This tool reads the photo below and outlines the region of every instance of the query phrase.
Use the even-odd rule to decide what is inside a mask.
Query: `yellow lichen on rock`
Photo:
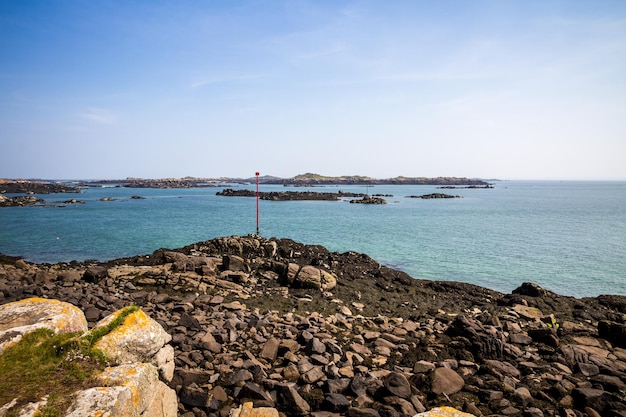
[[[86,332],[88,328],[87,321],[83,312],[77,307],[69,303],[56,300],[35,297],[5,304],[0,307],[0,340],[4,340],[0,345],[0,353],[8,346],[19,341],[24,334],[40,328],[45,328],[57,333]]]
[[[228,417],[278,417],[279,415],[278,411],[274,408],[268,407],[262,407],[254,408],[252,402],[246,402],[239,407],[231,410]]]
[[[415,415],[414,417],[476,417],[475,415],[463,412],[451,407],[445,406],[434,408],[426,412],[420,413]]]
[[[167,343],[171,340],[171,336],[156,321],[149,317],[140,309],[138,309],[127,316],[122,324],[104,336],[95,343],[94,347],[100,350],[115,364],[119,364],[135,362],[141,362],[151,357],[155,354]],[[92,331],[107,325],[117,317],[124,310],[120,310],[106,318],[97,324]]]
[[[159,382],[158,371],[152,364],[136,363],[107,368],[98,378],[105,386],[123,386],[130,389],[132,402],[136,408],[141,410],[145,409],[151,400],[153,393],[149,390]]]

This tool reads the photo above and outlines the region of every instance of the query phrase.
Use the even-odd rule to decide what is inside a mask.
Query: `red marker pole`
[[[256,171],[255,176],[256,174],[256,234],[258,237],[259,233],[259,177],[260,173]]]

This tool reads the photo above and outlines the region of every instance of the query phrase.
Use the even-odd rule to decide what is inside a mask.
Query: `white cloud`
[[[95,123],[108,125],[116,123],[118,118],[116,114],[110,110],[98,108],[89,108],[84,112],[80,113],[80,117]]]
[[[242,75],[219,76],[220,75],[213,76],[209,76],[199,79],[191,84],[192,89],[198,88],[210,85],[230,83],[235,83],[250,82],[262,79],[264,76],[257,74],[240,74]]]

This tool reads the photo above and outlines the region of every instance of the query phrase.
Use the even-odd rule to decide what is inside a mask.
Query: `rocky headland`
[[[80,188],[60,182],[40,180],[6,180],[0,178],[0,194],[40,194],[63,193],[76,193],[80,192]]]
[[[267,239],[256,236],[217,238],[175,250],[161,249],[151,254],[99,263],[32,264],[12,257],[0,256],[0,305],[32,297],[53,298],[71,303],[84,311],[90,329],[100,320],[127,305],[137,305],[166,330],[174,347],[176,368],[170,384],[178,396],[178,416],[226,416],[233,410],[249,410],[250,404],[288,416],[412,416],[437,407],[449,406],[475,416],[566,417],[626,416],[626,297],[609,295],[579,299],[556,294],[528,282],[507,295],[466,283],[419,280],[384,266],[364,254],[331,252],[320,246],[301,244],[288,239]]]

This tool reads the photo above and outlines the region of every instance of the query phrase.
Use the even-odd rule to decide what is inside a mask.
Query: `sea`
[[[418,279],[457,281],[475,284],[508,294],[524,282],[532,282],[559,294],[581,298],[605,294],[626,295],[626,182],[548,181],[493,181],[490,189],[441,189],[429,185],[323,186],[310,188],[260,184],[259,191],[289,191],[350,192],[387,195],[385,205],[349,204],[349,197],[336,201],[259,201],[258,223],[255,197],[223,197],[215,194],[225,188],[255,189],[255,184],[229,184],[208,188],[162,189],[134,189],[112,186],[83,188],[79,194],[36,195],[47,203],[42,206],[0,208],[0,252],[37,263],[51,263],[92,260],[102,261],[151,253],[160,248],[177,248],[218,237],[257,233],[266,238],[289,238],[302,243],[321,245],[334,252],[356,252],[366,254],[381,264],[403,271]],[[431,199],[409,198],[436,192],[458,195],[463,198]]]

